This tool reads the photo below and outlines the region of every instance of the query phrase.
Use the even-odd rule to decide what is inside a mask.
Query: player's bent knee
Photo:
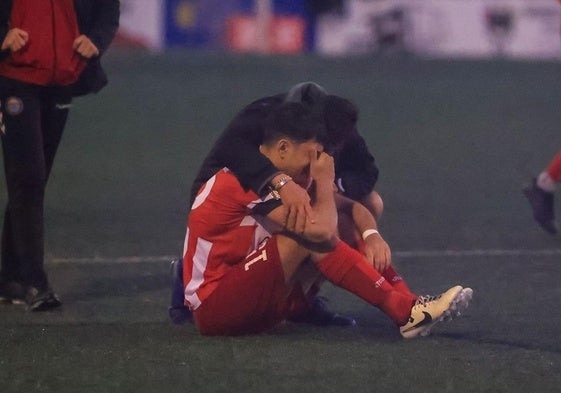
[[[322,255],[333,250],[339,240],[337,237],[333,236],[327,241],[319,243],[315,243],[304,239],[282,234],[277,234],[272,238],[276,239],[278,252],[281,264],[285,273],[286,282],[290,281],[302,263],[304,263],[307,259],[316,255]]]

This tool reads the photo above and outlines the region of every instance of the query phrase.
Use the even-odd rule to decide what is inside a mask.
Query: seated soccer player
[[[244,189],[235,174],[227,168],[220,170],[203,185],[194,202],[188,220],[183,261],[183,280],[185,284],[185,300],[192,312],[196,326],[203,335],[240,335],[264,332],[301,311],[309,290],[321,280],[326,279],[381,309],[398,327],[403,337],[409,338],[428,334],[432,326],[444,318],[453,317],[466,308],[472,294],[472,289],[455,286],[438,296],[416,296],[391,266],[386,244],[376,231],[374,218],[363,206],[334,192],[334,161],[316,141],[318,126],[310,112],[300,103],[284,103],[267,118],[265,134],[259,150],[285,175],[274,184],[270,193],[262,198],[253,191]],[[309,191],[313,218],[298,232],[289,231],[284,224],[285,215],[277,192],[290,182],[295,182]],[[337,237],[337,216],[338,210],[346,210],[352,217],[359,232],[364,234],[365,242],[376,242],[378,251],[370,261]],[[375,269],[373,264],[378,264],[381,274]]]
[[[221,168],[227,167],[235,174],[243,187],[254,191],[261,196],[267,195],[269,186],[277,183],[285,175],[259,152],[259,146],[262,142],[266,120],[269,114],[285,102],[299,102],[305,104],[321,121],[323,129],[321,141],[325,149],[335,160],[336,179],[335,183],[340,193],[363,204],[379,220],[383,210],[383,202],[380,196],[374,189],[379,171],[365,141],[357,130],[358,110],[354,104],[339,96],[327,94],[324,88],[313,82],[304,82],[291,87],[288,92],[262,98],[248,105],[240,111],[222,133],[205,159],[194,181],[191,192],[191,206],[202,185]],[[286,227],[292,230],[300,231],[311,214],[310,199],[308,193],[294,182],[290,182],[279,190],[280,199],[285,207]],[[321,325],[353,326],[355,321],[350,317],[329,311],[322,298],[313,296],[313,291],[310,291],[310,306],[307,312],[291,320]],[[174,323],[181,324],[190,320],[190,314],[183,304],[182,266],[176,260],[172,262],[172,293],[169,311],[170,318]],[[354,231],[348,232],[345,228],[349,227],[348,217],[343,213],[340,218],[341,228],[353,246],[360,246],[362,242],[359,236],[355,236]],[[370,251],[362,249],[366,254]]]

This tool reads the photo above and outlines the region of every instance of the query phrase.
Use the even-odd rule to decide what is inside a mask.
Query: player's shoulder
[[[238,179],[232,171],[225,167],[216,173],[215,178],[216,176],[216,181],[221,187],[234,188],[238,188],[243,189]]]
[[[218,201],[227,197],[225,196],[233,196],[234,192],[241,188],[237,180],[230,171],[225,168],[223,168],[210,177],[201,187],[196,197],[192,206],[192,210],[198,209],[202,205],[208,205],[208,200],[213,200]]]
[[[258,198],[258,195],[254,192],[250,190],[245,190],[237,177],[232,171],[227,168],[223,168],[215,175],[216,179],[216,191],[225,195],[230,199],[240,200],[244,203]]]
[[[254,191],[244,189],[235,174],[227,168],[222,168],[203,185],[196,198],[192,208],[193,210],[199,208],[205,201],[206,208],[212,209],[212,206],[226,206],[230,209],[236,206],[243,209],[265,201],[266,198],[260,198]]]

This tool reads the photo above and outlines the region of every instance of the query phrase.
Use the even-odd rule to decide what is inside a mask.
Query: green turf
[[[556,392],[561,381],[561,349],[557,332],[561,320],[555,311],[561,291],[556,284],[561,268],[554,257],[529,260],[523,258],[421,258],[399,262],[400,269],[413,287],[421,292],[444,289],[443,283],[461,281],[476,288],[476,297],[464,318],[434,327],[431,337],[408,341],[402,340],[388,319],[376,310],[331,286],[324,288],[332,308],[345,311],[357,317],[359,326],[352,328],[323,328],[286,324],[267,334],[240,338],[206,338],[199,335],[193,326],[181,327],[171,326],[166,319],[167,283],[167,265],[154,262],[127,264],[66,263],[51,265],[53,281],[66,301],[63,310],[48,314],[27,314],[19,307],[4,307],[0,340],[0,379],[5,391],[86,392],[180,392],[187,391],[210,392],[337,392],[408,391],[431,392]]]
[[[53,284],[66,303],[62,312],[32,316],[15,307],[0,308],[0,387],[7,392],[239,392],[377,392],[501,392],[556,392],[561,381],[561,347],[558,340],[559,256],[473,257],[399,257],[400,252],[420,250],[510,249],[523,250],[559,249],[559,237],[550,237],[536,226],[519,188],[545,165],[561,145],[561,64],[495,61],[433,61],[408,58],[252,57],[172,51],[154,55],[138,52],[113,52],[104,60],[112,82],[101,94],[76,100],[48,188],[46,212],[48,270]],[[396,253],[396,262],[413,289],[422,293],[440,291],[457,282],[473,286],[477,294],[466,318],[436,329],[431,339],[403,342],[384,315],[329,285],[325,290],[332,307],[359,316],[359,326],[353,329],[323,329],[285,324],[267,335],[225,339],[200,337],[193,327],[171,327],[166,320],[167,265],[157,258],[181,253],[190,182],[211,143],[234,113],[252,99],[285,90],[289,85],[305,80],[316,80],[332,92],[354,99],[361,111],[360,127],[382,168],[378,188],[386,204],[381,230]],[[140,263],[110,262],[124,256],[148,258]],[[60,258],[97,258],[102,262],[60,262]]]

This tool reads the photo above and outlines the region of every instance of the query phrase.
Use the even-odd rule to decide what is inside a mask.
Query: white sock
[[[555,183],[554,181],[545,170],[544,172],[540,173],[536,181],[536,185],[543,190],[547,192],[553,192],[555,189]]]

